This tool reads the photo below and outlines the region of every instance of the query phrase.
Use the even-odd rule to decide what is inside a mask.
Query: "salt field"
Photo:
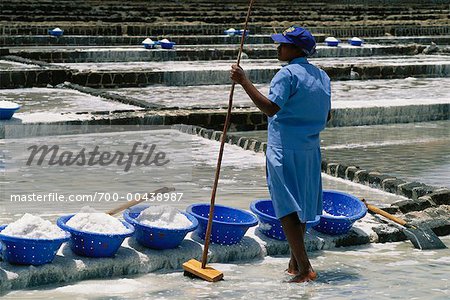
[[[321,146],[324,159],[335,161],[387,173],[397,177],[426,183],[432,185],[450,187],[450,167],[449,162],[450,124],[448,120],[438,122],[428,122],[405,124],[352,127],[328,128],[321,134],[322,145]],[[267,140],[267,132],[262,131],[258,132],[241,132],[235,134],[255,138],[263,141]],[[383,160],[378,159],[383,154]]]
[[[168,71],[210,70],[228,70],[230,65],[234,63],[234,59],[229,61],[224,60],[218,61],[206,61],[184,62],[173,62],[163,65],[159,62],[147,62],[95,63],[57,63],[56,65],[72,68],[81,71],[101,71],[112,70],[131,71],[136,70],[157,71],[161,70]],[[367,57],[320,58],[316,59],[312,58],[308,61],[322,67],[345,65],[391,65],[395,66],[404,65],[428,65],[426,64],[444,66],[450,64],[450,58],[445,56],[421,55],[415,56],[384,56],[367,58]],[[274,59],[254,60],[243,60],[241,66],[245,69],[264,69],[271,68],[273,69],[280,68],[281,64],[278,60]]]
[[[89,95],[76,91],[68,89],[48,88],[29,88],[25,89],[4,89],[0,90],[0,97],[5,100],[12,101],[22,106],[18,116],[23,113],[24,114],[44,113],[55,114],[64,114],[80,112],[105,111],[122,110],[137,110],[140,108],[134,106],[112,101],[107,101],[106,99]]]
[[[50,202],[34,202],[16,203],[10,199],[11,195],[18,193],[16,186],[20,183],[21,187],[20,194],[44,194],[50,190],[54,193],[67,195],[74,194],[93,194],[97,192],[119,193],[125,199],[114,201],[88,203],[92,207],[105,210],[125,201],[127,193],[140,193],[149,192],[165,185],[172,185],[184,195],[180,200],[170,204],[180,209],[185,209],[189,204],[208,201],[215,167],[215,161],[219,145],[217,142],[181,133],[174,130],[153,130],[141,132],[134,132],[41,137],[28,139],[6,139],[4,153],[6,157],[4,165],[6,173],[2,178],[1,223],[7,222],[22,212],[26,208],[29,213],[37,213],[45,207],[45,215],[50,216],[66,212],[70,209],[73,214],[87,203],[79,202],[58,203]],[[127,172],[120,166],[90,166],[89,171],[79,176],[80,169],[72,166],[44,167],[23,165],[23,161],[28,159],[27,148],[31,145],[52,145],[57,143],[65,150],[84,148],[89,149],[98,144],[113,150],[121,150],[138,141],[143,143],[156,144],[170,156],[171,163],[159,170],[153,166],[138,169],[134,168]],[[245,209],[249,209],[249,203],[255,199],[268,197],[265,176],[265,158],[263,154],[246,151],[236,146],[227,145],[224,157],[221,179],[218,191],[218,202]],[[324,175],[324,188],[344,190],[363,198],[369,198],[380,204],[384,203],[388,204],[404,198],[342,181]]]
[[[353,107],[391,106],[446,103],[450,103],[450,78],[406,78],[406,79],[342,81],[332,81],[332,108]],[[116,93],[152,103],[162,104],[166,107],[173,107],[188,108],[193,107],[204,108],[225,107],[228,103],[229,85],[211,85],[209,86],[185,86],[177,87],[155,86],[143,88],[124,88],[112,90]],[[235,90],[233,101],[235,107],[251,107],[252,103],[242,88],[238,86]],[[269,89],[269,84],[260,84],[256,86],[259,91],[266,94]],[[183,98],[182,102],[177,100]]]
[[[0,60],[0,70],[13,70],[32,69],[39,69],[39,67],[37,66],[30,65],[14,62],[4,60]]]
[[[21,109],[15,114],[13,119],[15,123],[38,122],[77,120],[85,120],[91,118],[85,114],[96,112],[127,111],[132,111],[141,110],[142,108],[98,97],[68,89],[48,88],[26,88],[24,89],[0,89],[0,97],[6,100],[13,101],[21,106]]]
[[[126,46],[122,47],[116,46],[99,46],[93,45],[85,46],[87,45],[73,46],[62,45],[46,46],[41,45],[39,46],[23,46],[15,48],[11,46],[10,51],[15,52],[24,51],[28,52],[51,51],[65,50],[92,51],[106,52],[109,51],[138,51],[149,52],[140,45]],[[382,44],[371,44],[362,46],[357,48],[347,43],[344,42],[339,45],[339,48],[346,49],[378,48],[387,47]],[[276,45],[272,43],[268,43],[264,44],[257,44],[245,45],[245,49],[258,49],[262,48],[269,49],[276,49]],[[239,45],[240,39],[236,39],[233,44],[214,44],[214,49],[220,49],[237,48]],[[184,43],[186,44],[177,44],[175,49],[204,49],[205,44],[196,45]],[[334,47],[330,47],[320,42],[317,47],[318,50],[331,49],[337,49]],[[196,39],[204,37],[205,36],[192,36],[192,42]],[[166,49],[152,49],[152,51],[166,51]],[[266,37],[268,42],[273,40],[268,36],[263,36]],[[190,37],[184,36],[174,38],[182,38],[186,39]],[[216,36],[219,37],[223,38],[223,36]]]
[[[291,1],[254,1],[240,64],[261,94],[268,95],[272,78],[287,63],[277,60],[277,45],[272,42],[272,33],[296,34],[295,24],[308,29],[315,37],[318,52],[307,61],[323,69],[331,79],[331,119],[320,136],[322,183],[324,191],[322,216],[307,222],[304,244],[318,279],[305,283],[288,283],[293,278],[284,271],[290,265],[289,221],[276,219],[266,180],[266,157],[268,118],[254,104],[239,84],[235,86],[232,110],[217,189],[216,206],[207,258],[210,266],[223,273],[225,279],[214,283],[183,276],[183,264],[192,259],[201,260],[205,245],[204,236],[215,175],[231,87],[230,66],[236,62],[248,2],[238,1],[153,1],[150,5],[141,1],[41,1],[19,0],[0,3],[0,210],[0,298],[7,299],[446,299],[450,298],[449,278],[450,268],[450,42],[448,18],[450,11],[447,1],[404,0],[374,1],[358,0],[295,3]],[[363,199],[415,227],[404,227],[367,211]],[[154,49],[145,49],[142,40],[159,41]],[[153,193],[164,186],[174,190],[163,194]],[[176,43],[172,49],[164,49],[164,40]],[[362,46],[351,45],[349,40],[362,41]],[[340,42],[337,47],[325,44],[331,40]],[[297,264],[303,274],[307,265]],[[127,210],[136,200],[142,203]],[[314,279],[312,267],[307,278]],[[233,37],[227,29],[237,29]],[[56,37],[53,28],[62,29]]]

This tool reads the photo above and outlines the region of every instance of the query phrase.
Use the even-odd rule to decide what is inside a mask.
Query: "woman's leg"
[[[285,271],[290,275],[296,276],[299,272],[298,264],[296,259],[294,255],[292,250],[290,251],[291,257],[288,265],[288,269]]]
[[[294,275],[292,276],[298,275],[299,271],[298,263],[294,255],[292,250],[290,250],[290,253],[291,257],[288,265],[288,269],[286,270],[289,275]],[[306,226],[304,226],[304,227],[303,233],[305,237],[306,231]]]
[[[308,258],[304,242],[304,240],[306,229],[306,223],[301,223],[296,212],[294,212],[280,219],[286,236],[290,246],[292,256],[294,257],[297,264],[299,270],[298,274],[290,281],[295,282],[301,282],[314,280],[317,276],[312,267]]]

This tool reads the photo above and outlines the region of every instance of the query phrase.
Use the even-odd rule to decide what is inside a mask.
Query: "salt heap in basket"
[[[1,232],[3,235],[17,237],[33,239],[53,239],[64,238],[67,234],[57,226],[51,223],[50,221],[42,219],[41,217],[26,213],[21,218],[14,222],[10,224],[3,230]]]
[[[141,224],[159,228],[178,229],[190,227],[192,223],[188,218],[177,209],[170,206],[150,206],[141,212],[136,219]]]
[[[96,210],[88,206],[85,206],[76,214],[67,221],[66,225],[75,229],[86,232],[108,234],[121,234],[128,233],[130,230],[126,228],[124,224],[120,220],[105,213]]]

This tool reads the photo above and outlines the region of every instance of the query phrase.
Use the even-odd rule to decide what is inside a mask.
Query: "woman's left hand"
[[[232,66],[230,72],[230,77],[234,82],[242,85],[247,79],[246,75],[243,69],[239,66],[235,64],[233,65]]]

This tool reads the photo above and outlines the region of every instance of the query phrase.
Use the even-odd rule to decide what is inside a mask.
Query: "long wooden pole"
[[[223,130],[218,158],[217,163],[214,182],[211,195],[210,207],[207,228],[205,236],[205,243],[203,251],[202,260],[202,268],[204,269],[206,266],[211,233],[214,214],[214,209],[216,193],[220,174],[221,165],[226,137],[228,128],[230,123],[233,98],[235,86],[235,82],[233,82],[230,90],[228,106],[226,118]],[[243,49],[244,41],[247,33],[248,23],[251,12],[254,0],[250,0],[244,27],[244,31],[241,38],[241,42],[238,54],[237,61],[237,65],[239,66]]]

